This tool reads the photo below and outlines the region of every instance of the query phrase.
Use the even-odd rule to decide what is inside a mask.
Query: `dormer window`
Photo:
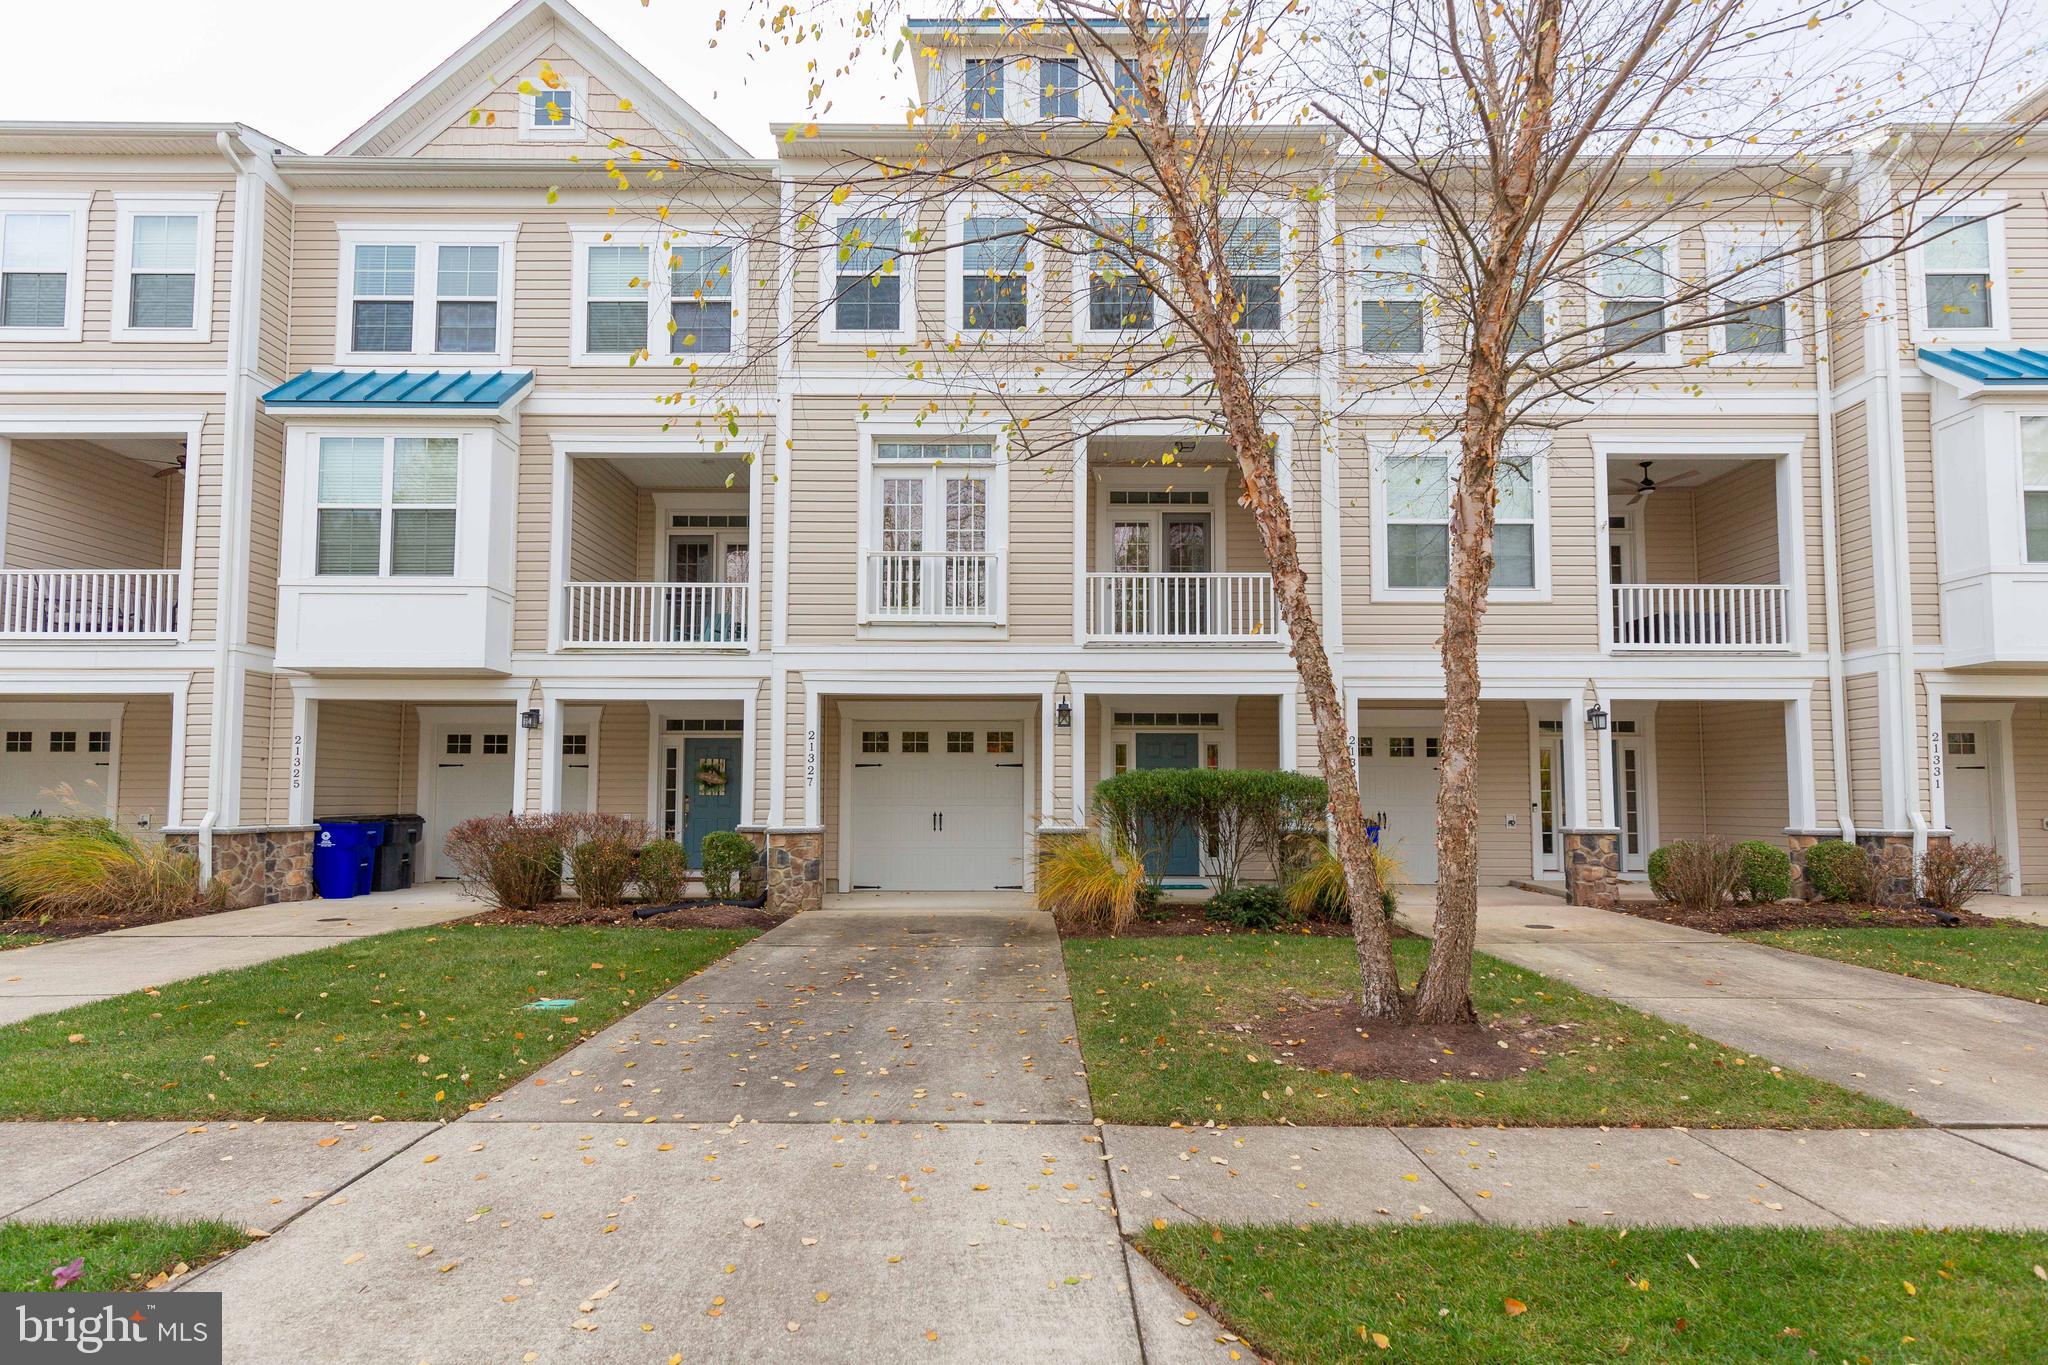
[[[580,75],[556,74],[553,87],[534,80],[520,96],[519,136],[522,141],[582,141],[589,129],[589,111],[587,81]]]
[[[964,65],[965,74],[963,98],[965,119],[973,120],[1001,120],[1005,115],[1004,88],[1004,61],[1000,58],[967,58]]]
[[[575,91],[564,86],[558,89],[541,89],[529,98],[529,127],[538,130],[553,130],[571,125],[577,113]]]
[[[1081,81],[1079,60],[1072,58],[1051,58],[1040,61],[1041,73],[1040,117],[1046,119],[1079,118]]]

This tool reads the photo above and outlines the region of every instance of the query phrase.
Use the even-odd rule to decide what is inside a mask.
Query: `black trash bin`
[[[374,889],[379,892],[403,890],[413,886],[415,876],[417,848],[423,837],[424,818],[416,815],[401,814],[384,817],[385,834],[383,843],[377,848]]]

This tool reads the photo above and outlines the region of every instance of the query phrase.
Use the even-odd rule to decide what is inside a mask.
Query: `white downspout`
[[[238,779],[237,767],[229,762],[237,690],[231,681],[245,567],[241,540],[233,530],[242,494],[239,448],[242,442],[248,371],[253,349],[249,335],[255,215],[261,213],[258,179],[235,147],[232,135],[224,130],[216,133],[216,148],[237,174],[234,195],[235,214],[230,277],[229,341],[219,513],[220,539],[215,608],[214,666],[209,724],[208,807],[197,829],[202,878],[214,876],[213,837],[226,805],[227,783]]]
[[[1882,326],[1887,424],[1887,473],[1892,489],[1887,501],[1887,533],[1893,538],[1893,577],[1895,649],[1891,663],[1895,678],[1895,712],[1904,742],[1905,815],[1911,830],[1915,860],[1926,850],[1929,825],[1920,810],[1920,734],[1915,699],[1914,631],[1909,531],[1905,507],[1906,475],[1904,452],[1902,377],[1899,356],[1897,257],[1885,263],[1884,274],[1889,320]]]
[[[1824,256],[1818,259],[1814,294],[1816,325],[1811,329],[1815,339],[1819,469],[1829,722],[1835,809],[1843,840],[1853,844],[1856,834],[1851,807],[1840,595],[1830,350],[1832,331]],[[1813,242],[1823,242],[1824,224],[1820,209],[1809,213]]]

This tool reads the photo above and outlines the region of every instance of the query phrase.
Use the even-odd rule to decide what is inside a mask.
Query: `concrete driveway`
[[[1621,914],[1572,906],[1551,897],[1510,889],[1482,891],[1478,942],[1481,950],[1793,1068],[1890,1101],[1939,1126],[2048,1126],[2048,1007],[1858,967]],[[1433,907],[1427,896],[1415,895],[1401,909],[1402,922],[1426,932]]]
[[[334,901],[319,900],[254,907],[0,952],[0,1025],[173,981],[248,965],[390,931],[450,921],[480,912],[483,907],[448,883]]]

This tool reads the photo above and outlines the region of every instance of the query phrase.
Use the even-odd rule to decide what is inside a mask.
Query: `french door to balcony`
[[[881,617],[970,618],[993,615],[993,560],[990,554],[989,479],[985,472],[939,468],[920,471],[888,472],[880,477],[880,544],[871,581],[873,614]]]
[[[1213,572],[1210,513],[1173,511],[1120,517],[1112,523],[1111,542],[1115,573],[1123,576],[1112,583],[1114,598],[1109,605],[1118,635],[1203,636],[1210,632],[1210,595],[1205,578]]]

